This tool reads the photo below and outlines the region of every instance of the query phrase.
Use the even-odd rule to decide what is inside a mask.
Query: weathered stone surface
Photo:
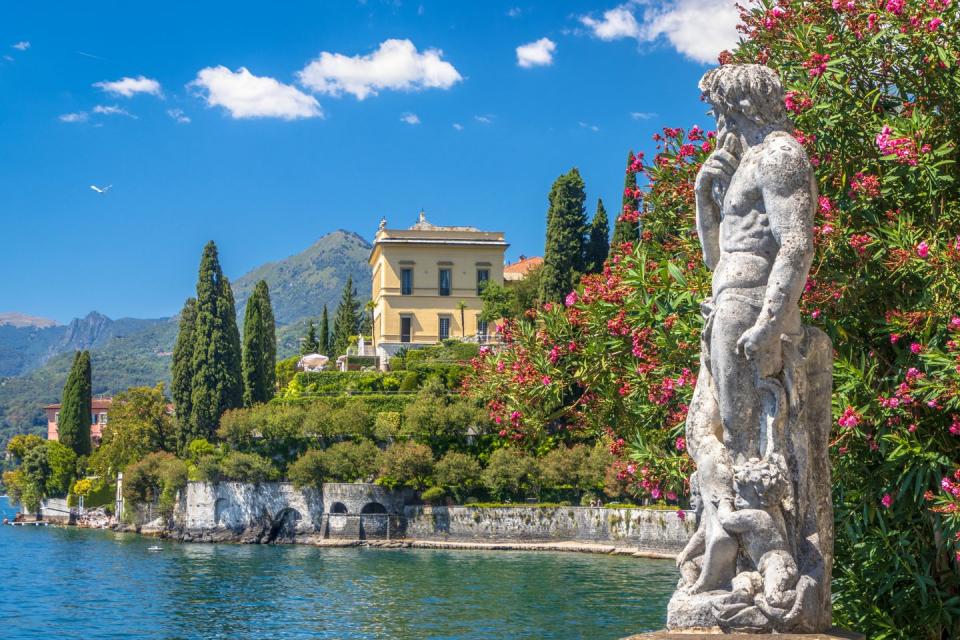
[[[631,636],[623,640],[717,640],[721,638],[725,640],[756,640],[760,638],[768,638],[772,640],[865,640],[865,635],[841,630],[831,629],[824,632],[805,634],[746,634],[740,633],[724,634],[721,630],[717,629],[712,631],[661,631]]]
[[[699,85],[717,117],[716,149],[704,163],[695,183],[697,226],[706,265],[713,271],[712,296],[702,303],[704,316],[700,371],[687,419],[687,446],[698,467],[690,482],[697,508],[697,530],[677,559],[682,577],[668,608],[668,629],[712,627],[741,632],[817,632],[829,628],[833,533],[827,441],[830,425],[832,344],[822,331],[801,324],[798,304],[813,257],[813,214],[818,195],[812,167],[802,146],[795,140],[783,106],[783,89],[774,71],[761,65],[726,65],[707,73]]]
[[[556,541],[560,540],[602,543],[632,548],[631,554],[639,550],[674,555],[681,549],[694,530],[693,517],[681,520],[674,510],[585,508],[579,507],[532,507],[478,508],[466,506],[441,506],[429,507],[409,506],[405,511],[407,518],[407,536],[419,540],[484,541]]]

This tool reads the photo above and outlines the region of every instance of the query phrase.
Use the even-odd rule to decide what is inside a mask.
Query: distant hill
[[[0,312],[0,325],[8,325],[16,327],[27,327],[46,328],[56,326],[56,321],[49,319],[31,316],[17,312]]]
[[[352,276],[360,298],[366,301],[370,296],[370,268],[367,262],[372,246],[358,234],[349,231],[338,230],[324,236],[304,251],[280,261],[268,263],[254,269],[232,282],[238,313],[242,319],[244,306],[256,283],[262,279],[267,281],[278,326],[285,326],[306,318],[319,317],[324,304],[328,305],[331,319],[348,276]]]
[[[0,314],[7,322],[0,321],[0,447],[12,434],[24,432],[44,433],[45,425],[41,409],[43,405],[58,401],[75,349],[91,349],[94,394],[111,395],[132,386],[170,383],[170,357],[176,337],[178,318],[150,319],[124,318],[113,320],[95,311],[64,326],[16,312]],[[372,246],[356,233],[339,230],[324,236],[304,251],[293,256],[255,268],[232,282],[239,319],[243,317],[245,304],[257,281],[264,279],[268,282],[277,323],[278,357],[295,354],[308,319],[318,319],[324,304],[328,305],[332,322],[344,283],[352,275],[360,298],[365,301],[370,295],[370,271],[367,261]]]

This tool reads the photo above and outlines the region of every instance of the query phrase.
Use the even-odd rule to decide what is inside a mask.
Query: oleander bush
[[[960,26],[957,3],[947,0],[763,0],[742,9],[743,42],[721,62],[761,62],[777,69],[787,91],[785,105],[815,167],[820,192],[815,221],[816,256],[801,303],[806,321],[827,331],[835,346],[832,454],[836,533],[834,584],[835,621],[876,638],[939,638],[960,636],[960,339],[960,174],[956,162],[960,137]],[[693,179],[713,147],[713,135],[695,127],[663,129],[653,161],[636,161],[648,183],[620,215],[641,221],[643,230],[639,245],[616,247],[602,274],[586,277],[561,305],[547,305],[501,328],[509,348],[482,353],[467,383],[473,394],[485,401],[502,438],[516,448],[538,451],[580,438],[609,437],[615,457],[605,491],[617,488],[636,499],[684,502],[691,465],[682,439],[687,407],[695,380],[700,328],[699,301],[709,294],[709,272],[704,268],[694,227]]]

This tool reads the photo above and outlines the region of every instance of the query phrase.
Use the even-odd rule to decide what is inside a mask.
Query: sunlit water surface
[[[327,638],[348,639],[399,638],[499,639],[504,638],[607,639],[662,627],[666,603],[678,577],[672,562],[568,553],[487,552],[430,550],[328,549],[299,546],[180,544],[160,540],[161,551],[147,550],[158,541],[129,534],[50,527],[0,527],[0,638]],[[6,499],[0,499],[0,511],[13,517]]]

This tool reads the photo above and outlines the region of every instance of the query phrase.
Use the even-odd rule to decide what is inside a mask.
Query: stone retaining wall
[[[578,541],[593,543],[605,543],[668,554],[674,554],[681,550],[694,531],[693,518],[680,519],[675,510],[589,508],[585,507],[513,507],[479,508],[464,506],[442,507],[412,506],[406,508],[407,523],[406,534],[409,539],[472,542],[481,541],[508,542],[514,541],[537,542]]]
[[[427,543],[475,544],[502,543],[577,543],[612,546],[653,553],[674,554],[682,548],[693,531],[692,517],[682,521],[675,511],[639,509],[616,509],[573,507],[502,507],[494,508],[413,506],[414,494],[408,491],[393,492],[379,485],[330,483],[319,489],[298,490],[288,483],[263,483],[255,485],[229,482],[213,483],[190,482],[180,495],[171,526],[158,522],[153,532],[187,541],[264,543],[279,542],[314,544],[337,541],[403,539]]]

